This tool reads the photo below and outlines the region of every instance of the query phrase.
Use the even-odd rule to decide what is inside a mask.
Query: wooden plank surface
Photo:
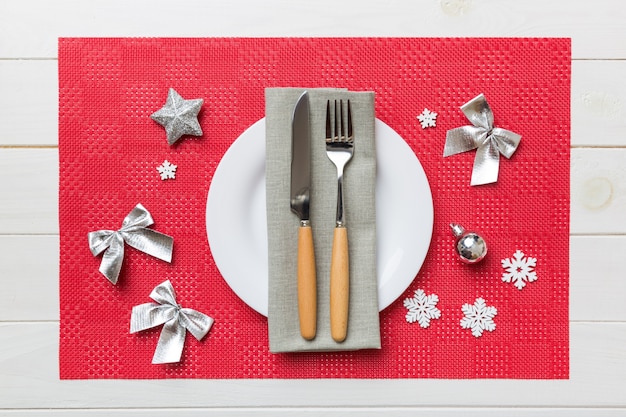
[[[0,146],[49,146],[58,144],[58,93],[57,60],[0,60],[0,87],[5,105],[2,107],[3,113],[0,117],[4,127],[0,136]]]
[[[610,417],[626,415],[626,302],[626,287],[620,255],[626,251],[626,104],[626,8],[621,0],[598,0],[594,2],[486,0],[392,0],[385,2],[366,0],[287,2],[283,0],[190,0],[176,3],[162,0],[92,0],[3,0],[0,4],[0,150],[0,278],[4,284],[0,315],[0,415],[31,416],[56,415],[118,416],[169,415],[194,416],[370,415],[463,416],[589,416]],[[58,213],[57,38],[61,36],[561,36],[572,38],[572,124],[570,278],[571,374],[570,381],[446,380],[286,380],[62,381],[58,380]]]
[[[572,146],[583,146],[590,147],[599,146],[604,147],[617,146],[621,147],[626,146],[626,82],[615,82],[626,74],[626,61],[620,60],[581,60],[572,62],[571,117]]]
[[[240,407],[336,407],[425,406],[478,407],[487,405],[513,407],[626,407],[626,399],[623,394],[626,383],[626,359],[623,348],[626,343],[626,323],[572,323],[571,328],[571,380],[437,380],[429,379],[385,380],[180,380],[159,381],[141,380],[84,380],[62,381],[58,379],[57,339],[58,325],[54,323],[35,323],[0,323],[0,378],[1,406],[5,408],[125,408],[148,407],[159,408],[222,407],[236,405]]]
[[[18,60],[0,60],[0,88],[7,103],[11,103],[0,117],[4,125],[4,130],[0,137],[0,146],[54,146],[58,144],[58,122],[57,118],[58,98],[57,61],[53,59],[38,59]],[[572,98],[571,116],[572,147],[626,147],[626,82],[614,83],[626,73],[626,61],[618,60],[575,60],[572,64]]]
[[[575,234],[605,234],[610,235],[626,233],[626,222],[620,221],[626,211],[626,152],[626,148],[574,148],[571,152],[571,222],[570,233]]]
[[[147,0],[93,0],[86,2],[75,0],[5,0],[0,16],[0,56],[11,58],[56,58],[57,37],[76,36],[164,36],[188,37],[201,36],[409,36],[415,37],[466,36],[571,37],[573,41],[573,57],[589,59],[626,59],[626,9],[620,0],[597,0],[593,2],[529,0],[522,1],[482,0],[456,0],[422,1],[394,0],[382,2],[355,0],[335,1],[331,0],[299,1],[268,0],[264,1],[242,0],[219,1],[189,0],[182,3]]]
[[[5,277],[4,292],[9,295],[0,306],[0,322],[25,321],[59,321],[58,282],[58,235],[28,236],[0,235],[0,253],[6,255],[0,266],[0,277]],[[615,254],[626,253],[626,236],[573,236],[570,241],[571,264],[570,287],[570,320],[574,322],[580,321],[589,322],[626,322],[626,305],[624,298],[626,287],[622,265],[615,261]],[[36,258],[38,262],[23,262],[26,255]]]
[[[58,233],[58,150],[54,148],[0,148],[0,177],[4,179],[0,184],[0,193],[3,197],[3,203],[0,207],[0,234],[45,234]],[[575,235],[580,234],[602,234],[613,235],[626,233],[626,222],[622,221],[626,208],[626,148],[573,148],[571,152],[571,233]]]
[[[26,148],[0,148],[0,195],[2,199],[0,206],[0,234],[43,234],[58,233],[58,149]]]
[[[267,417],[304,416],[322,415],[326,417],[379,417],[383,415],[387,417],[498,417],[518,417],[539,416],[562,417],[622,417],[626,414],[626,408],[589,408],[579,407],[557,408],[540,408],[462,407],[386,407],[382,410],[375,407],[343,407],[339,408],[325,407],[304,408],[298,407],[244,407],[235,409],[231,408],[218,407],[212,408],[175,409],[175,417],[213,417],[217,416],[232,417],[249,417],[250,415]],[[27,417],[62,416],[108,417],[112,415],[123,415],[131,417],[171,417],[174,412],[170,409],[142,409],[83,409],[79,410],[69,409],[43,410],[9,410],[2,412],[3,416]]]

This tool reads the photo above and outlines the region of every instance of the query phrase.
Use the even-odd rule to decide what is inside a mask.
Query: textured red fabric
[[[569,376],[568,322],[570,77],[570,39],[508,39],[308,38],[254,39],[222,38],[218,39],[60,39],[59,44],[60,258],[60,378],[65,379],[108,378],[522,378],[561,379]],[[376,92],[376,116],[396,130],[408,143],[423,164],[432,189],[435,213],[434,234],[425,264],[407,291],[381,315],[382,350],[344,353],[269,354],[266,318],[246,306],[225,284],[212,259],[205,230],[205,204],[212,176],[224,152],[245,129],[264,116],[264,88],[277,86],[338,87]],[[469,124],[458,107],[483,92],[494,111],[496,125],[523,135],[520,147],[510,160],[501,157],[499,182],[474,188],[469,185],[475,151],[442,158],[446,130]],[[188,334],[181,363],[152,366],[151,360],[161,328],[129,335],[131,306],[149,301],[150,290],[166,279],[171,279],[181,304],[216,318],[211,332],[200,342]],[[154,229],[175,237],[173,259],[170,265],[127,246],[118,286],[111,285],[98,271],[101,258],[90,255],[86,234],[99,229],[119,229],[122,220],[137,203],[142,203],[155,218]],[[187,99],[200,98],[206,100],[198,118],[204,133],[199,139],[187,136],[170,148],[162,128],[148,116],[163,106],[170,86]],[[450,221],[481,232],[490,245],[488,257],[481,264],[469,267],[454,259]],[[402,300],[419,288],[439,296],[442,316],[427,329],[406,322]],[[460,326],[462,304],[473,303],[478,296],[497,308],[496,330],[477,338]],[[512,256],[517,249],[537,259],[537,280],[521,290],[502,282],[501,260]],[[167,159],[178,166],[175,180],[161,181],[155,168]],[[426,108],[439,113],[436,128],[422,129],[416,117]]]

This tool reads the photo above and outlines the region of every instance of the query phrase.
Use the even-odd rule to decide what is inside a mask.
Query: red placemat
[[[569,167],[570,39],[505,39],[311,38],[224,39],[60,39],[59,44],[60,264],[60,377],[64,379],[112,378],[568,378]],[[205,230],[206,199],[212,176],[224,152],[245,129],[264,116],[264,88],[278,86],[335,87],[376,92],[376,116],[397,131],[407,142],[424,166],[433,193],[435,216],[433,239],[425,264],[407,291],[381,314],[382,350],[360,352],[269,354],[266,319],[243,303],[225,284],[211,256]],[[495,125],[522,134],[521,144],[510,160],[501,157],[499,181],[495,184],[473,187],[469,185],[475,151],[442,158],[447,129],[470,124],[458,107],[483,92],[495,114]],[[170,278],[181,304],[215,318],[215,325],[201,342],[188,335],[180,364],[151,365],[161,327],[129,335],[130,308],[147,301],[154,286]],[[114,287],[98,270],[102,256],[93,257],[87,245],[87,233],[102,229],[117,229],[136,203],[142,203],[155,219],[154,229],[174,237],[173,261],[170,265],[127,246],[119,283]],[[187,99],[205,99],[199,118],[204,135],[199,138],[186,136],[170,148],[163,128],[148,117],[163,106],[170,86]],[[483,263],[469,267],[454,259],[450,221],[481,231],[489,245],[489,254]],[[496,329],[477,338],[460,326],[463,305],[480,297],[497,308]],[[418,289],[439,296],[440,319],[432,321],[428,329],[406,322],[403,301]],[[537,280],[520,290],[502,281],[501,259],[511,258],[517,249],[536,259]],[[178,166],[175,180],[162,181],[156,169],[165,159]],[[426,108],[439,114],[435,128],[422,129],[417,117]]]

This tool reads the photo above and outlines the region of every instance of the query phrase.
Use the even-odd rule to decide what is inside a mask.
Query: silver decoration
[[[153,219],[150,214],[141,204],[137,204],[135,208],[124,218],[121,229],[116,231],[106,230],[95,231],[88,234],[89,247],[94,257],[104,251],[104,253],[99,270],[111,283],[116,284],[118,280],[124,256],[124,242],[141,251],[164,261],[171,262],[173,246],[173,237],[146,228],[154,223]]]
[[[474,232],[466,232],[462,226],[452,223],[450,225],[452,232],[456,238],[455,243],[455,249],[461,261],[468,264],[472,264],[477,263],[483,260],[487,254],[487,244],[481,236]]]
[[[158,364],[179,362],[182,355],[187,329],[199,341],[208,333],[214,322],[214,319],[193,309],[183,308],[176,302],[176,294],[170,281],[166,280],[153,289],[150,296],[157,303],[146,303],[132,307],[130,327],[130,334],[134,333],[164,324],[157,345],[152,361],[153,364]]]
[[[494,127],[494,116],[483,94],[479,95],[462,106],[461,109],[473,126],[464,126],[447,131],[444,153],[444,157],[472,150],[477,148],[472,174],[471,185],[481,185],[496,182],[498,177],[500,153],[509,159],[517,148],[522,137],[513,132],[500,128]]]
[[[202,136],[202,131],[197,118],[198,114],[204,101],[203,99],[184,100],[173,88],[170,87],[166,103],[162,108],[151,115],[151,118],[165,128],[168,144],[172,145],[181,137],[185,135]]]

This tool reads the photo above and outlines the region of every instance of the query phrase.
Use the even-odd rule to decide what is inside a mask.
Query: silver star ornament
[[[151,115],[151,118],[165,128],[168,144],[172,145],[184,135],[202,136],[202,131],[197,118],[199,112],[204,101],[203,99],[184,100],[173,88],[170,87],[166,103],[162,108]]]

